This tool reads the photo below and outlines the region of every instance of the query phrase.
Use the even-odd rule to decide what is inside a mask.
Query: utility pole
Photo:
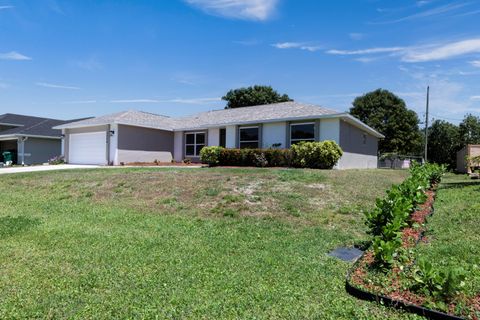
[[[428,138],[428,130],[429,112],[429,86],[427,86],[427,91],[426,106],[425,131],[425,144],[424,157],[425,162],[427,162],[427,158]]]

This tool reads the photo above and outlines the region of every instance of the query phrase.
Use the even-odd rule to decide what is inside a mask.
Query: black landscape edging
[[[435,320],[464,320],[465,318],[452,315],[437,311],[413,304],[404,302],[379,294],[375,294],[354,286],[350,282],[352,271],[356,270],[357,263],[362,260],[368,249],[365,251],[354,264],[352,268],[348,271],[345,288],[347,292],[351,295],[363,300],[370,301],[375,301],[394,308],[403,310]],[[426,230],[423,230],[418,239],[415,246],[417,246],[424,236]],[[426,217],[426,219],[434,213],[434,207],[432,203],[431,211]],[[434,201],[436,197],[436,190],[435,190]]]

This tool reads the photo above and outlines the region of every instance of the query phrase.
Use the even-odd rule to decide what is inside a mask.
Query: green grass
[[[114,318],[255,318],[366,319],[413,319],[417,317],[358,300],[348,295],[344,290],[345,273],[351,265],[328,256],[329,251],[341,245],[350,245],[365,238],[361,211],[372,207],[375,197],[380,196],[388,186],[401,181],[407,174],[402,171],[371,170],[331,171],[269,169],[140,169],[111,169],[5,175],[0,182],[0,318],[110,319]]]
[[[480,294],[480,235],[479,231],[480,221],[480,180],[470,180],[466,175],[454,175],[450,174],[443,179],[438,191],[435,206],[435,212],[428,220],[427,244],[421,244],[417,249],[418,256],[426,258],[439,268],[462,267],[467,273],[465,292],[467,296],[471,298]]]

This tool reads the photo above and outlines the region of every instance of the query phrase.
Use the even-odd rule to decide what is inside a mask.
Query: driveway
[[[0,168],[0,175],[3,174],[22,173],[42,171],[62,170],[75,169],[88,169],[97,168],[100,166],[88,165],[70,165],[64,164],[66,165],[48,165],[25,167],[16,167]]]

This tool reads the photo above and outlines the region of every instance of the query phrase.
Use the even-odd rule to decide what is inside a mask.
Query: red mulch
[[[400,281],[400,277],[403,271],[397,267],[393,268],[389,283],[384,283],[384,287],[373,284],[366,278],[368,269],[373,266],[374,260],[373,252],[370,250],[363,255],[362,259],[358,261],[358,265],[351,275],[351,282],[364,288],[371,292],[380,292],[395,300],[416,305],[423,305],[426,300],[424,296],[415,293],[401,287]],[[420,205],[418,209],[410,215],[411,220],[419,225],[417,228],[409,227],[402,230],[402,246],[405,248],[411,248],[416,245],[425,229],[424,225],[428,216],[431,214],[435,197],[435,193],[436,185],[431,188],[433,189],[426,191],[427,199],[424,204]],[[480,294],[471,300],[467,303],[480,313]],[[452,314],[455,308],[455,304],[451,304],[449,309]],[[474,314],[472,319],[480,320]],[[385,293],[385,285],[390,289]],[[421,240],[426,241],[426,237]]]

